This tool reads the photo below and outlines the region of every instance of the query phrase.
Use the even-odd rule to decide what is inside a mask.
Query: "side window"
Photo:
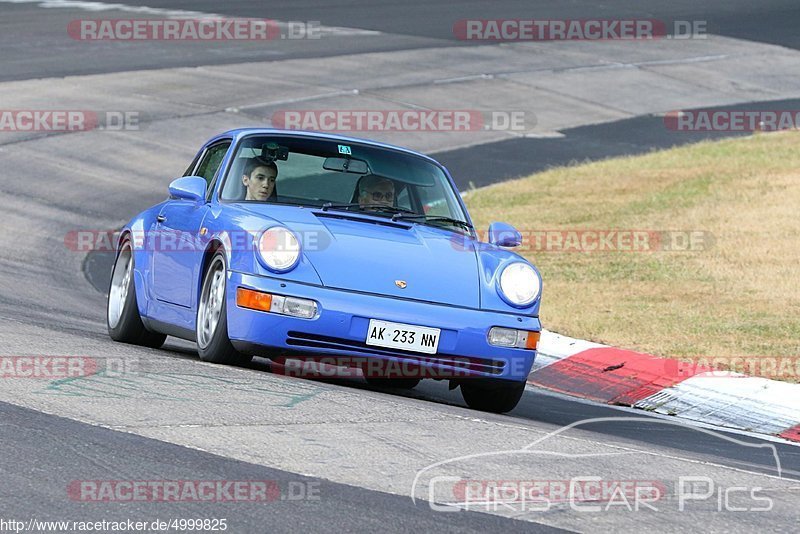
[[[219,167],[232,142],[224,141],[207,149],[200,162],[195,174],[206,179],[207,186],[210,186]]]
[[[194,174],[194,169],[195,169],[200,158],[202,154],[202,152],[197,154],[192,162],[186,170],[182,176],[184,177],[193,176]]]

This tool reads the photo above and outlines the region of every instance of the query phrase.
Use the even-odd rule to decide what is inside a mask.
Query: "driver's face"
[[[368,205],[378,205],[390,207],[394,205],[394,185],[390,182],[381,182],[366,188],[359,197],[359,201],[360,207],[364,207]]]
[[[251,200],[266,201],[272,193],[274,188],[277,175],[276,171],[273,167],[260,166],[255,168],[249,176],[244,175],[242,181],[246,188],[246,200]]]

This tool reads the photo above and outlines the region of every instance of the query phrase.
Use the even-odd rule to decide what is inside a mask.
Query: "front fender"
[[[227,213],[225,208],[217,206],[211,209],[206,217],[203,225],[207,232],[207,240],[220,242],[225,251],[228,269],[236,272],[270,277],[289,281],[321,286],[322,282],[314,267],[303,252],[297,266],[289,272],[280,274],[272,272],[261,264],[257,257],[257,240],[261,232],[268,227],[281,224],[279,220],[248,214],[240,210],[236,210],[232,213]]]

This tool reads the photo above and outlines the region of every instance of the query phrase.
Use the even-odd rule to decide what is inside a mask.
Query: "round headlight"
[[[541,283],[540,278],[536,271],[529,264],[521,262],[515,262],[506,266],[500,274],[499,283],[499,288],[501,296],[511,305],[519,307],[526,307],[530,305],[538,298],[541,288]]]
[[[285,272],[291,270],[297,265],[300,255],[300,244],[296,236],[286,228],[279,226],[266,229],[260,236],[258,240],[258,252],[265,265],[270,269],[277,272]]]

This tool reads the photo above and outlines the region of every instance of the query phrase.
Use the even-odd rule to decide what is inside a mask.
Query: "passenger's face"
[[[359,197],[359,203],[362,208],[368,205],[377,205],[388,206],[390,207],[394,205],[394,185],[390,182],[382,182],[366,188]]]
[[[274,190],[277,173],[275,169],[267,166],[259,166],[254,169],[249,176],[244,174],[242,181],[246,189],[246,200],[254,200],[263,201],[267,200]]]

